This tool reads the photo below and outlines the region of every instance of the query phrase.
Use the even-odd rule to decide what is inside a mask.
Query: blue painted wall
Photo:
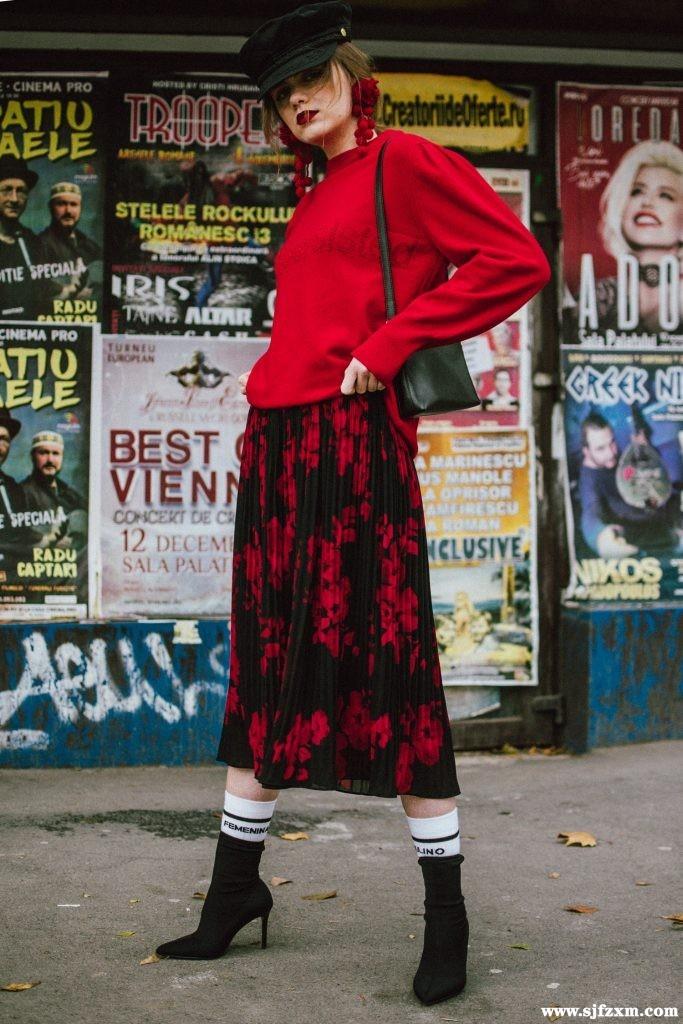
[[[214,760],[224,711],[229,661],[229,629],[224,619],[193,622],[134,622],[22,624],[0,626],[0,766],[39,767],[200,763]]]
[[[564,742],[572,750],[580,753],[593,747],[683,737],[683,607],[612,605],[587,608],[563,608],[561,620],[561,689],[564,694],[567,719]]]

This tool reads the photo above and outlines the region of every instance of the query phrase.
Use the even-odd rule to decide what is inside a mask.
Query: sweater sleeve
[[[391,234],[391,208],[398,200],[407,204],[414,225],[444,258],[444,267],[451,262],[457,269],[448,280],[416,296],[411,302],[351,351],[385,386],[390,383],[406,360],[418,349],[466,340],[498,325],[522,306],[550,280],[550,265],[537,241],[471,163],[457,153],[414,135],[390,140],[384,160],[385,198],[388,227]]]

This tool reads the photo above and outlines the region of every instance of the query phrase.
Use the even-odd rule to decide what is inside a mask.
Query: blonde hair
[[[375,70],[373,61],[370,56],[350,42],[346,42],[338,45],[333,55],[325,62],[323,71],[319,80],[322,85],[328,84],[332,78],[332,65],[336,64],[345,74],[352,83],[367,77],[373,77]],[[266,141],[277,150],[283,148],[278,133],[282,120],[276,106],[268,92],[262,101],[262,126]],[[373,117],[377,120],[374,110]]]
[[[683,151],[668,141],[645,141],[635,145],[626,151],[604,190],[600,199],[600,218],[599,231],[606,251],[616,258],[620,255],[631,253],[632,248],[623,234],[622,225],[623,210],[631,192],[633,184],[640,167],[645,166],[657,166],[667,168],[681,177],[681,185],[683,189]]]

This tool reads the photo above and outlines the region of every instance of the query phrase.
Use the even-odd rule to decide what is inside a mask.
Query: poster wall
[[[682,88],[611,86],[559,83],[557,94],[558,123],[557,176],[563,223],[563,257],[562,343],[568,345],[653,347],[659,345],[683,345],[682,309],[681,216],[683,169],[681,141]]]
[[[102,339],[103,392],[102,411],[101,547],[103,563],[101,605],[104,616],[165,615],[227,615],[230,610],[233,529],[243,434],[248,407],[237,380],[265,350],[265,341],[202,339],[200,348],[191,337],[109,336]]]
[[[430,579],[438,645],[444,683],[464,685],[535,685],[537,681],[537,599],[535,585],[535,516],[533,447],[529,430],[465,431],[422,429],[418,435],[419,451],[415,461],[421,483],[430,556]]]
[[[0,320],[34,320],[53,323],[100,323],[103,318],[103,226],[105,102],[106,74],[1,72],[0,83]]]
[[[274,259],[295,206],[291,176],[294,154],[283,151],[278,155],[264,143],[256,88],[241,76],[201,74],[160,78],[150,75],[122,88],[114,122],[118,130],[113,162],[110,219],[112,241],[110,275],[112,298],[111,332],[122,334],[177,334],[232,337],[269,336],[274,308]]]
[[[584,347],[562,350],[567,461],[568,517],[572,558],[572,577],[567,596],[580,601],[683,601],[683,350],[661,347],[651,351]]]
[[[88,606],[91,359],[95,329],[87,325],[58,325],[4,322],[0,326],[0,619],[85,617]]]
[[[382,71],[379,77],[380,97],[377,114],[385,126],[413,132],[445,146],[456,147],[469,153],[510,152],[531,154],[535,152],[533,90],[524,86],[505,86],[467,77],[426,73]]]

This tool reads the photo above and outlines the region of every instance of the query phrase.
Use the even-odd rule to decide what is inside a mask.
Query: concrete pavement
[[[210,962],[168,961],[139,966],[159,942],[192,929],[201,907],[192,894],[208,886],[223,789],[223,767],[1,771],[3,928],[0,983],[39,980],[41,985],[20,993],[0,992],[0,1020],[30,1024],[189,1024],[227,1021],[248,1024],[457,1021],[466,1024],[532,1024],[544,1020],[541,1006],[677,1006],[683,1016],[680,983],[680,935],[663,916],[683,911],[680,885],[681,743],[663,742],[598,750],[584,756],[458,754],[464,888],[471,925],[468,986],[457,998],[428,1008],[418,1003],[410,988],[421,950],[423,893],[420,872],[399,801],[304,790],[282,791],[262,862],[262,877],[283,876],[292,883],[275,887],[267,950],[258,947],[259,921],[240,931],[225,958]],[[595,848],[566,847],[556,840],[558,831],[586,830],[598,839]],[[309,840],[293,842],[278,838],[279,832],[306,830]],[[569,903],[597,906],[597,912],[581,914],[562,910]],[[336,889],[336,898],[311,902],[302,895]]]

